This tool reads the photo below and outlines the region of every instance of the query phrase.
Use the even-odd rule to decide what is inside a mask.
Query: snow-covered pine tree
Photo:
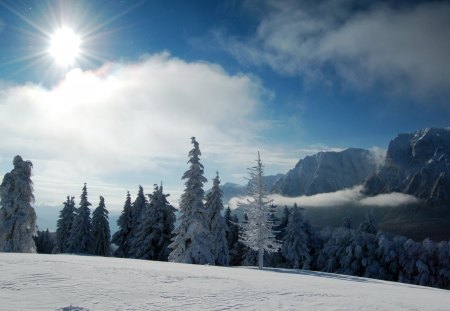
[[[136,259],[136,254],[139,248],[141,247],[139,239],[141,224],[142,224],[144,211],[148,208],[148,202],[144,193],[143,186],[139,185],[138,193],[136,198],[132,205],[132,209],[131,217],[132,215],[131,221],[132,219],[131,236],[130,243],[129,256]]]
[[[90,210],[89,207],[91,204],[88,200],[86,182],[82,190],[81,199],[79,204],[80,206],[77,210],[77,214],[75,218],[74,224],[72,227],[71,234],[69,239],[67,251],[71,253],[81,253],[86,254],[90,253],[92,245],[91,224]]]
[[[212,251],[215,261],[215,265],[225,266],[229,266],[229,251],[227,243],[226,234],[226,225],[223,217],[221,213],[224,207],[222,201],[223,192],[220,188],[220,184],[219,175],[217,171],[216,176],[213,180],[213,186],[211,190],[206,197],[205,205],[210,214],[210,218],[209,222],[212,241]]]
[[[100,195],[100,199],[99,206],[93,211],[92,218],[92,254],[100,256],[111,256],[110,231],[108,216],[108,212],[105,206],[104,197]]]
[[[175,236],[172,243],[169,246],[172,250],[169,256],[169,261],[185,263],[200,264],[214,264],[214,257],[211,251],[211,246],[212,242],[209,233],[209,213],[203,203],[204,194],[203,185],[207,180],[203,175],[204,173],[203,166],[200,162],[200,151],[198,143],[193,136],[191,140],[194,147],[189,151],[189,160],[190,168],[183,174],[182,179],[186,180],[185,185],[186,187],[181,197],[180,206],[180,225],[175,230]]]
[[[141,219],[138,224],[139,227],[135,230],[134,229],[135,234],[133,237],[133,250],[134,258],[140,259],[144,259],[153,260],[156,256],[157,252],[155,243],[157,239],[156,235],[157,233],[153,231],[156,226],[162,219],[162,215],[158,215],[158,219],[157,219],[155,202],[158,198],[157,194],[158,190],[158,186],[154,185],[154,193],[149,195],[150,200],[146,208],[143,209],[141,215]]]
[[[164,194],[163,189],[162,182],[158,192],[159,199],[158,200],[157,211],[162,210],[163,214],[162,224],[162,228],[158,245],[159,252],[156,260],[167,261],[171,250],[168,246],[171,244],[172,236],[175,226],[176,218],[176,208],[171,205],[166,198],[170,195],[168,194]],[[161,225],[158,225],[158,229],[159,229]]]
[[[309,269],[311,259],[310,254],[307,243],[308,243],[308,238],[306,233],[304,229],[305,225],[301,210],[295,203],[294,206],[289,216],[288,224],[283,238],[282,253],[294,269]]]
[[[36,233],[36,214],[34,209],[30,204],[34,202],[33,189],[31,178],[32,164],[30,161],[24,161],[18,154],[13,161],[14,169],[9,173],[5,174],[0,189],[0,202],[1,206],[0,213],[0,251],[5,252],[36,253],[36,246],[33,237]]]
[[[126,258],[130,257],[130,246],[132,235],[132,212],[131,197],[129,192],[127,192],[126,200],[121,214],[117,221],[117,223],[119,230],[115,232],[112,238],[112,243],[117,244],[117,249],[114,254],[117,257],[122,257]]]
[[[141,225],[137,239],[138,243],[140,246],[136,253],[136,258],[143,259],[166,261],[169,254],[168,246],[171,241],[171,233],[174,228],[175,218],[175,209],[167,200],[168,194],[163,194],[163,186],[155,185],[153,194],[149,195],[149,199],[150,199],[148,207],[144,210]]]
[[[70,236],[72,227],[75,220],[76,212],[74,197],[67,196],[67,200],[63,203],[64,205],[63,209],[60,212],[59,218],[57,222],[56,237],[55,248],[52,253],[64,253],[67,251],[68,243]]]
[[[258,265],[261,270],[263,268],[264,252],[270,253],[275,252],[280,248],[280,244],[276,240],[272,229],[274,225],[270,220],[270,204],[272,201],[267,199],[267,195],[265,190],[263,181],[264,173],[263,165],[261,161],[259,151],[258,154],[257,165],[249,169],[249,177],[248,196],[252,199],[248,199],[247,202],[242,204],[245,208],[248,217],[248,221],[241,224],[242,229],[241,240],[249,248],[258,252]]]

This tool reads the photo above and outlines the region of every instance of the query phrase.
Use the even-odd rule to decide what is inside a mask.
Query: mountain
[[[246,187],[238,184],[227,182],[220,186],[220,187],[223,193],[223,202],[225,206],[229,200],[234,197],[244,196],[246,193]],[[210,189],[206,191],[206,194],[210,192],[212,190]]]
[[[349,188],[362,183],[367,177],[376,167],[376,162],[370,151],[362,149],[352,148],[339,152],[320,152],[314,155],[306,157],[298,162],[295,167],[288,172],[285,176],[277,181],[273,186],[271,192],[278,193],[290,197],[305,195],[312,195],[320,193],[327,193]]]
[[[312,310],[448,310],[450,303],[450,296],[447,290],[397,283],[365,278],[311,271],[268,268],[261,271],[255,268],[221,267],[205,265],[193,265],[142,260],[89,256],[0,253],[0,292],[1,310],[145,310]]]
[[[412,133],[399,135],[391,141],[388,148],[384,165],[375,170],[368,178],[364,184],[364,194],[373,196],[386,193],[399,192],[412,195],[428,203],[438,206],[447,205],[450,201],[450,128],[444,129],[427,128]]]

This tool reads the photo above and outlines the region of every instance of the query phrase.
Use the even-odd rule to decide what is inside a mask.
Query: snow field
[[[450,292],[445,290],[333,274],[277,269],[268,269],[261,271],[254,268],[240,268],[192,265],[150,261],[89,256],[0,253],[0,310],[54,310],[72,306],[76,306],[91,310],[450,310]]]

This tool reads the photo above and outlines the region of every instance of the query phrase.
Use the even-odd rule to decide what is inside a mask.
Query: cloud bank
[[[242,74],[230,75],[217,65],[203,62],[188,62],[163,53],[144,57],[139,61],[127,63],[109,63],[94,71],[73,70],[57,85],[50,89],[34,84],[10,86],[0,84],[0,169],[3,174],[10,170],[14,155],[19,154],[35,163],[34,178],[37,203],[61,203],[67,195],[78,195],[85,180],[94,195],[101,194],[108,200],[108,194],[122,204],[127,189],[134,190],[139,183],[152,184],[164,179],[167,191],[180,191],[182,186],[181,175],[187,168],[187,153],[191,149],[190,138],[196,135],[203,153],[203,163],[211,164],[211,177],[217,168],[230,168],[231,174],[241,171],[252,164],[259,146],[268,160],[287,166],[295,163],[295,159],[287,160],[279,150],[266,148],[258,142],[257,135],[264,123],[262,113],[267,93],[258,80]]]
[[[285,75],[298,76],[311,80],[317,79],[323,82],[325,71],[334,72],[348,84],[359,89],[381,84],[393,91],[412,96],[427,96],[436,92],[448,94],[450,87],[450,72],[447,67],[450,60],[450,41],[447,36],[450,25],[450,4],[446,2],[429,2],[398,5],[388,2],[364,2],[352,0],[297,1],[293,0],[275,1],[257,1],[247,1],[246,7],[259,17],[256,31],[249,37],[233,37],[229,34],[216,32],[216,39],[221,43],[222,47],[246,64],[267,65],[277,72]]]
[[[310,196],[291,197],[287,197],[277,194],[269,195],[269,199],[273,200],[273,204],[280,206],[291,206],[295,203],[300,206],[305,207],[321,207],[344,206],[348,205],[357,206],[384,207],[394,207],[409,204],[413,204],[418,203],[418,200],[413,196],[401,193],[396,193],[382,194],[372,197],[366,197],[361,194],[362,186],[357,186],[350,189],[346,189],[330,193],[323,193]],[[235,197],[229,200],[230,208],[238,208],[239,202],[246,202],[247,197]]]

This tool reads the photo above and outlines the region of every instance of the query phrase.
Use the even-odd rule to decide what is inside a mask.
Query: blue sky
[[[63,201],[66,195],[79,196],[83,183],[87,182],[91,200],[95,206],[98,195],[104,195],[111,209],[120,210],[127,190],[134,194],[139,183],[150,193],[154,183],[164,182],[175,203],[183,188],[181,176],[186,169],[191,136],[196,136],[202,151],[206,177],[212,180],[217,169],[223,181],[244,183],[245,168],[251,166],[259,149],[268,173],[284,173],[303,157],[321,150],[337,150],[352,147],[385,149],[394,135],[427,127],[448,127],[450,118],[450,3],[446,1],[358,1],[354,0],[290,1],[0,1],[0,174],[10,171],[14,155],[19,154],[33,162],[36,204],[56,205]],[[60,67],[48,53],[51,35],[62,26],[72,28],[81,38],[81,55],[71,67]]]

